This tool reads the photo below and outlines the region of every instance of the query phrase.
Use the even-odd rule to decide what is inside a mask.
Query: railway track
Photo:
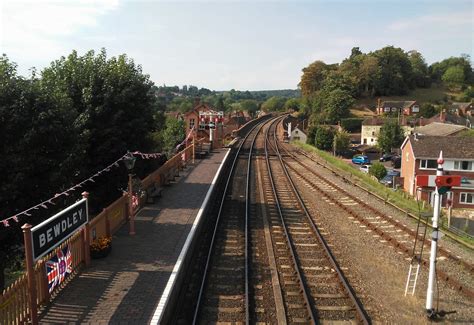
[[[374,236],[379,236],[385,241],[394,246],[408,255],[411,254],[414,240],[417,235],[416,231],[405,225],[392,217],[380,212],[373,206],[368,204],[358,197],[348,192],[338,185],[322,175],[296,157],[292,151],[285,148],[284,162],[288,169],[295,179],[299,179],[303,183],[319,192],[324,200],[346,212],[350,219],[354,219],[354,222],[364,225],[367,229],[374,233]],[[470,297],[474,297],[474,292],[470,289],[442,270],[438,270],[438,275],[453,287]],[[472,275],[473,271],[473,265],[461,259],[447,250],[440,248],[439,251],[441,255],[464,267],[468,273]],[[426,239],[425,246],[430,247],[430,242]],[[422,264],[427,265],[428,259],[423,259]]]
[[[287,171],[280,154],[275,134],[276,123],[275,122],[266,130],[265,151],[266,171],[261,169],[266,202],[268,209],[267,215],[279,277],[280,289],[283,296],[284,307],[286,314],[286,320],[290,323],[317,323],[335,321],[356,321],[368,324],[370,321],[335,259],[333,254],[307,210]]]

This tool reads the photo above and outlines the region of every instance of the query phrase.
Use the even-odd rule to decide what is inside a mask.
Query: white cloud
[[[19,59],[39,61],[51,59],[70,51],[69,44],[73,43],[74,36],[86,28],[92,28],[97,26],[102,16],[118,8],[119,4],[118,0],[104,0],[100,1],[88,0],[63,1],[57,0],[40,1],[16,0],[5,0],[2,5],[0,16],[0,46],[1,52],[5,52],[14,60]]]

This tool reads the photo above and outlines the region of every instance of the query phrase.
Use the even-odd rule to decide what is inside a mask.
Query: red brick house
[[[409,116],[414,114],[419,113],[420,108],[416,101],[385,101],[381,102],[379,98],[376,110],[378,115],[380,115],[392,113]]]
[[[445,174],[460,175],[462,178],[461,186],[451,188],[451,194],[443,195],[443,205],[446,205],[446,199],[449,195],[453,202],[453,208],[469,208],[474,209],[474,137],[431,136],[415,135],[407,136],[401,147],[402,153],[401,174],[404,190],[413,196],[415,195],[431,204],[433,198],[434,186],[423,188],[422,192],[417,191],[416,175],[436,175],[437,161],[441,149],[445,161],[443,166]]]

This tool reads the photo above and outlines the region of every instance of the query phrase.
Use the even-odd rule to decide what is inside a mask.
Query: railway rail
[[[302,199],[289,175],[280,153],[275,130],[278,121],[274,121],[266,131],[265,139],[265,150],[266,172],[262,172],[263,176],[263,184],[268,210],[268,222],[270,226],[282,292],[283,293],[287,320],[291,323],[319,323],[327,321],[356,321],[367,324],[371,321],[356,296],[324,238],[306,208]]]
[[[284,153],[285,151],[284,160],[285,164],[292,175],[320,193],[324,198],[347,213],[351,218],[355,218],[357,222],[363,225],[380,237],[406,254],[410,255],[412,251],[412,245],[417,233],[409,227],[390,216],[379,211],[373,206],[368,204],[361,199],[345,190],[334,182],[325,177],[303,162],[285,145]],[[444,280],[455,289],[470,297],[474,297],[474,293],[472,289],[464,285],[453,276],[439,269],[437,271],[439,277]],[[464,267],[467,272],[472,276],[474,270],[473,265],[451,253],[445,249],[439,248],[439,254]],[[427,266],[428,260],[423,258],[422,263]],[[426,240],[425,245],[429,246],[430,242]]]

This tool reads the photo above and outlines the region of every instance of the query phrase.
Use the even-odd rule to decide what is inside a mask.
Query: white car
[[[368,173],[370,168],[370,165],[364,165],[360,166],[359,170],[360,168],[360,172],[361,171],[365,173]]]

